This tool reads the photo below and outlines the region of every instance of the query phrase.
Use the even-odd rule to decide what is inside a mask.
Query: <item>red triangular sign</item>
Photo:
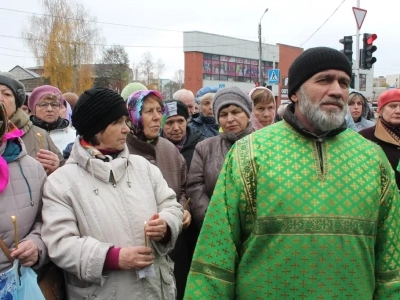
[[[367,12],[368,11],[357,7],[352,7],[353,11],[356,21],[359,30],[360,30],[366,15]]]

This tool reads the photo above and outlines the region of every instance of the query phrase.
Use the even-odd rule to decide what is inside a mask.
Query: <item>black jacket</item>
[[[188,126],[186,128],[186,132],[187,138],[180,152],[183,156],[186,162],[187,166],[187,170],[189,171],[190,166],[194,151],[197,144],[198,143],[205,139],[204,135],[200,132]]]
[[[397,172],[397,167],[399,163],[400,153],[400,144],[394,140],[384,128],[381,124],[379,118],[375,126],[364,129],[359,132],[363,137],[377,144],[381,147],[389,161],[395,174],[397,186],[400,190],[400,174],[398,170]]]

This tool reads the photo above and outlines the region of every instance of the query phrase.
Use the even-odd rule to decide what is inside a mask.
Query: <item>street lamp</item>
[[[259,85],[262,85],[263,81],[263,76],[262,59],[262,51],[261,34],[261,21],[265,14],[267,13],[268,9],[269,8],[266,8],[260,19],[258,26],[259,47]]]

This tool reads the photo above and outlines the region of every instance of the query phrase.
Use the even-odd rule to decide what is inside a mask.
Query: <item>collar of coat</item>
[[[380,118],[379,117],[376,123],[375,132],[374,134],[376,138],[383,141],[394,145],[399,146],[399,144],[389,133],[384,127],[381,122]]]
[[[33,124],[30,120],[28,115],[20,108],[18,108],[11,118],[11,122],[15,124],[16,127],[24,131],[24,133],[28,132],[30,128],[31,128]]]
[[[284,122],[285,121],[298,132],[302,135],[306,137],[311,139],[320,141],[327,137],[331,137],[335,136],[339,134],[347,129],[346,122],[344,121],[342,125],[339,128],[325,132],[324,132],[319,135],[317,135],[313,133],[308,131],[308,130],[297,118],[294,113],[294,103],[292,103],[287,106],[283,115]]]
[[[84,169],[94,177],[104,182],[110,182],[111,175],[117,184],[125,174],[129,163],[129,153],[128,149],[126,145],[123,151],[114,159],[110,155],[108,163],[102,160],[94,158],[84,149],[80,143],[79,137],[77,137],[74,144],[70,157],[66,164],[77,164]]]

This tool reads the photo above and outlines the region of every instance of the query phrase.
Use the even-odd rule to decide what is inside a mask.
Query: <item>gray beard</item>
[[[324,132],[339,128],[345,121],[345,117],[347,113],[348,107],[341,98],[335,98],[325,99],[318,103],[312,103],[307,94],[304,91],[302,86],[299,92],[300,92],[299,107],[300,112],[304,115],[312,126],[319,131]],[[341,102],[342,106],[341,110],[333,109],[325,111],[320,108],[321,103],[328,100],[330,101]]]

